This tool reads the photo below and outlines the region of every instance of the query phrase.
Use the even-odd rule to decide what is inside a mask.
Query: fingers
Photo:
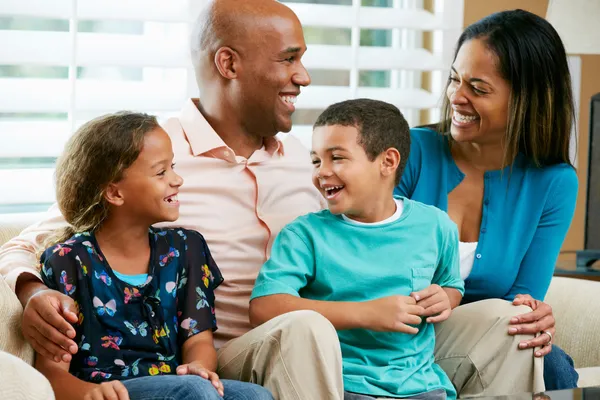
[[[118,397],[118,400],[130,400],[127,389],[123,383],[119,381],[112,381],[112,385]]]
[[[112,382],[107,382],[109,383],[102,383],[100,386],[102,394],[102,398],[108,400],[119,400],[119,397]]]
[[[224,396],[224,392],[222,383],[219,379],[219,376],[214,372],[209,372],[209,379],[215,388],[218,392],[220,396]]]
[[[43,344],[46,349],[52,353],[54,357],[58,357],[66,361],[70,361],[71,356],[68,352],[77,353],[77,345],[71,340],[58,331],[52,326],[42,321],[41,323],[33,328],[37,333],[36,338],[38,342]]]
[[[547,303],[540,302],[536,310],[531,312],[515,316],[510,320],[510,324],[517,324],[528,323],[536,321],[541,319],[547,316],[549,316],[554,320],[552,309]]]
[[[421,306],[417,305],[409,305],[405,307],[405,311],[408,315],[419,316],[423,315],[425,313],[425,309]]]
[[[61,309],[63,317],[70,323],[74,323],[78,322],[78,313],[79,311],[76,306],[73,299],[65,295],[61,303]],[[75,338],[75,332],[72,328],[62,332],[66,333],[65,334],[71,338]]]
[[[39,343],[36,338],[32,336],[33,337],[27,337],[28,342],[29,342],[37,354],[43,356],[43,357],[56,362],[59,362],[60,358],[61,357],[55,357],[53,353],[52,353]],[[66,354],[68,353],[63,353]]]
[[[552,345],[552,341],[551,336],[543,332],[534,338],[529,340],[521,341],[519,344],[519,349],[538,348],[535,353],[535,357],[541,357],[547,355],[551,350]],[[547,330],[551,335],[555,334],[555,328],[551,328]]]
[[[436,323],[444,321],[449,318],[451,314],[451,310],[450,309],[446,309],[443,311],[438,315],[431,317],[430,317],[425,320],[429,323]]]
[[[414,327],[407,325],[403,323],[398,323],[395,328],[394,330],[397,332],[401,332],[411,334],[416,334],[418,333],[418,329]]]
[[[439,286],[434,284],[435,285],[431,285],[424,289],[420,291],[411,293],[410,296],[414,298],[417,301],[419,301],[427,298],[434,295],[438,292],[440,288]]]
[[[429,307],[424,310],[423,316],[433,316],[441,313],[446,310],[450,310],[450,305],[445,303],[446,302],[439,302]]]
[[[64,361],[65,362],[71,362],[72,356],[68,352],[49,339],[47,335],[39,331],[40,327],[37,326],[32,329],[36,330],[36,334],[29,337],[29,340],[35,341],[37,345],[44,348],[45,352],[49,353],[50,356],[48,357],[56,362]],[[46,354],[41,352],[40,352],[40,354]]]
[[[71,324],[67,322],[54,306],[49,303],[44,301],[31,304],[34,309],[35,313],[41,317],[39,321],[36,321],[36,327],[47,339],[52,341],[58,345],[70,351],[74,354],[77,352],[77,345],[70,338],[75,338],[75,331]]]
[[[209,371],[202,367],[198,365],[192,363],[190,364],[184,364],[177,367],[176,371],[178,375],[196,375],[200,376],[205,379],[209,379]]]
[[[548,330],[555,326],[555,321],[553,315],[547,315],[534,322],[530,323],[524,323],[516,325],[511,325],[508,330],[508,333],[512,335],[519,334],[536,334],[544,330]]]

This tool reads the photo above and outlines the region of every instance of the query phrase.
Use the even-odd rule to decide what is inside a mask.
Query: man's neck
[[[247,159],[257,150],[263,147],[263,137],[249,132],[244,128],[238,119],[228,113],[224,112],[224,107],[220,107],[215,103],[199,102],[198,103],[198,109],[203,116],[227,146],[233,150],[236,155],[241,156]]]

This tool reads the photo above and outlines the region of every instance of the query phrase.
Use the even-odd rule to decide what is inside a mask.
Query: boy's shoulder
[[[433,225],[444,231],[456,229],[456,225],[450,218],[446,212],[432,205],[429,205],[412,199],[402,198],[405,203],[410,202],[412,209],[411,213],[421,219],[423,223],[428,223]]]
[[[331,228],[335,223],[339,221],[339,217],[331,213],[328,209],[324,209],[324,210],[313,212],[297,217],[291,222],[284,226],[282,230],[292,231],[297,235],[303,237],[311,237],[317,235],[325,229]]]

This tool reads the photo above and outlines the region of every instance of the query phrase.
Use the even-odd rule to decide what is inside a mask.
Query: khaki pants
[[[340,347],[335,329],[322,315],[311,311],[297,311],[280,316],[225,344],[218,352],[219,374],[222,378],[242,380],[260,384],[270,389],[276,399],[287,400],[341,400],[344,396]],[[517,344],[527,336],[511,336],[507,334],[509,319],[516,315],[530,311],[526,306],[515,307],[507,301],[492,299],[457,307],[448,320],[436,326],[436,361],[446,372],[455,386],[460,397],[474,397],[512,394],[544,390],[542,375],[543,360],[534,358],[532,350],[518,350]]]

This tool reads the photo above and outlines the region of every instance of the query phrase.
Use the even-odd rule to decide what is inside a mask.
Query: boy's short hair
[[[410,130],[407,122],[398,108],[391,104],[376,99],[358,99],[348,100],[333,104],[326,108],[314,124],[313,129],[318,127],[335,125],[356,127],[358,134],[358,142],[364,149],[369,160],[372,161],[387,149],[394,148],[400,153],[401,159],[396,171],[395,184],[399,183],[410,152]]]

